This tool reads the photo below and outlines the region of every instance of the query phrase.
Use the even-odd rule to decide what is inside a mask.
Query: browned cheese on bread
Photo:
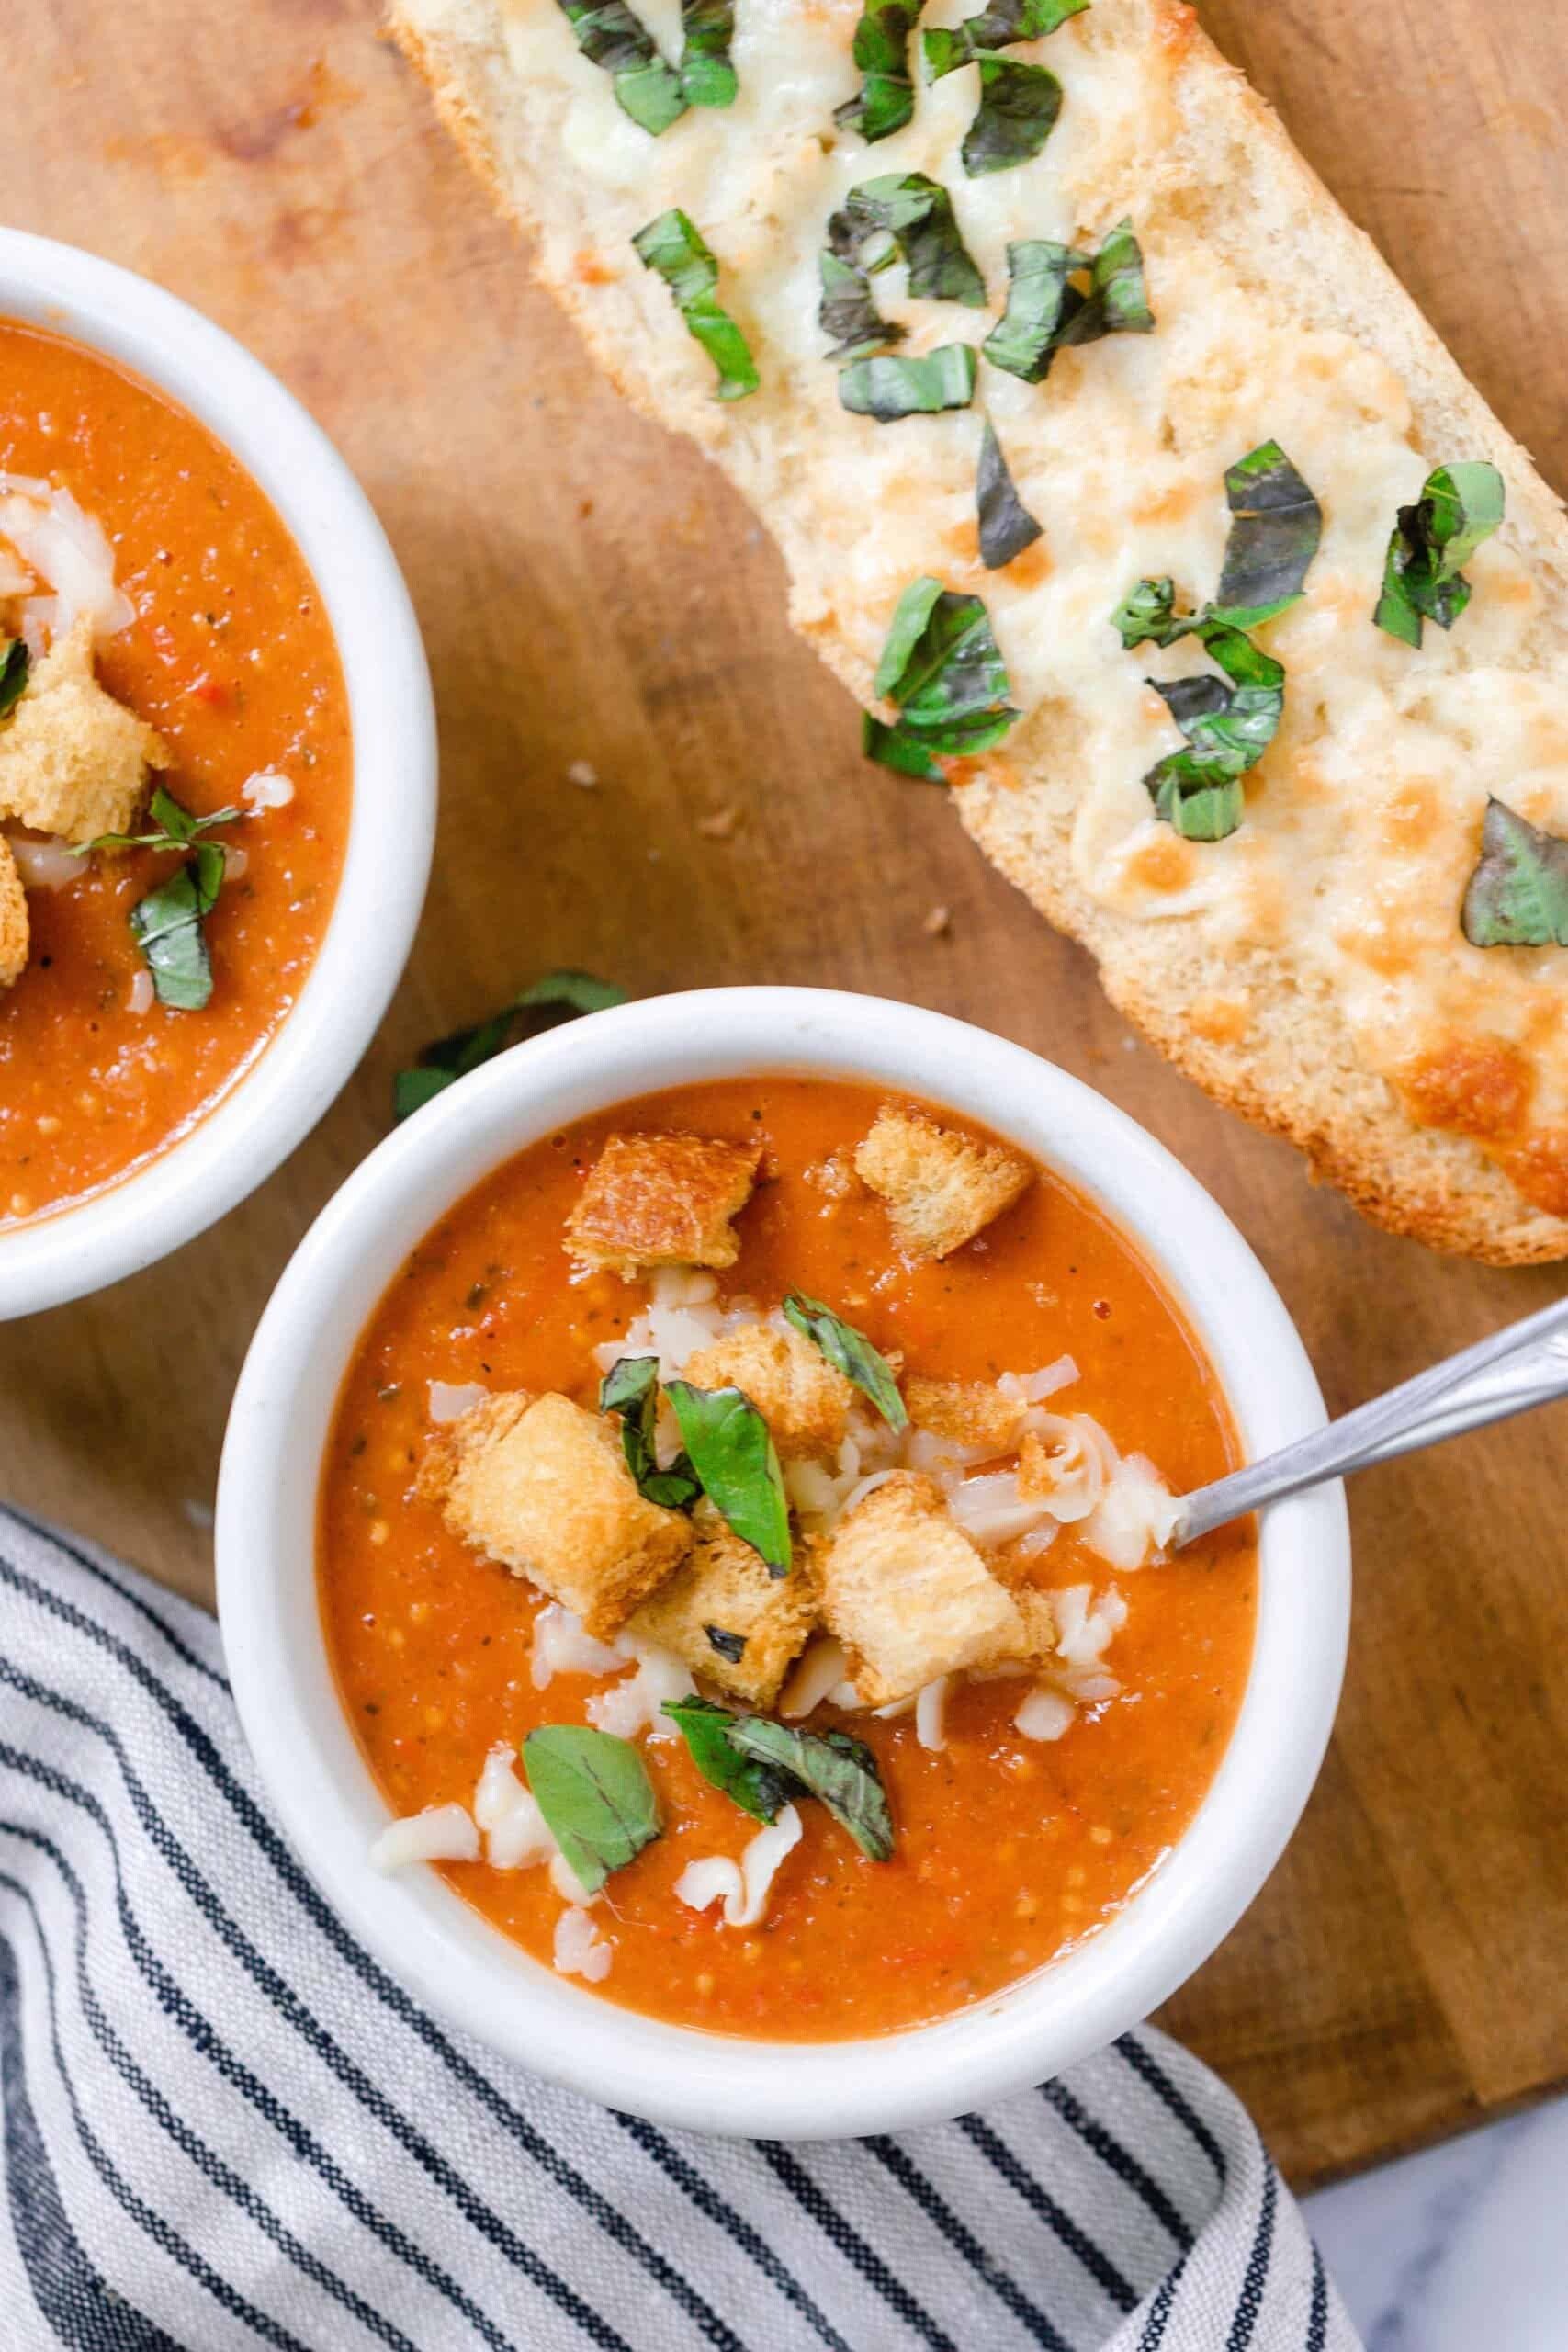
[[[649,1502],[639,1492],[626,1466],[617,1424],[558,1395],[509,1392],[489,1397],[434,1437],[420,1472],[419,1491],[440,1504],[449,1527],[479,1553],[511,1569],[575,1612],[592,1637],[606,1640],[679,1564],[693,1542],[690,1521],[681,1513]]]
[[[850,51],[858,11],[775,1],[737,12],[735,106],[690,111],[654,140],[619,110],[609,76],[581,55],[558,0],[393,0],[396,31],[497,200],[528,233],[537,267],[629,399],[709,449],[774,533],[790,571],[792,617],[865,707],[899,594],[921,574],[985,598],[1021,717],[999,747],[947,767],[964,825],[1049,918],[1087,944],[1117,1006],[1219,1100],[1294,1141],[1374,1219],[1434,1245],[1509,1263],[1568,1254],[1568,948],[1469,945],[1458,922],[1490,794],[1556,836],[1568,837],[1568,541],[1559,503],[1456,367],[1384,264],[1304,165],[1267,106],[1217,54],[1183,0],[1097,0],[1044,42],[1007,52],[1046,62],[1064,90],[1060,119],[1036,156],[971,178],[959,155],[978,97],[972,70],[928,81],[914,40],[912,121],[874,146],[832,119],[861,81]],[[1037,385],[987,364],[969,408],[885,424],[844,411],[817,316],[826,224],[858,183],[911,171],[940,180],[987,291],[988,312],[908,296],[901,268],[873,278],[880,313],[907,330],[902,354],[979,339],[1004,305],[1009,241],[1043,238],[1090,250],[1125,216],[1143,248],[1156,329],[1063,349]],[[1325,532],[1301,602],[1257,637],[1287,672],[1283,722],[1245,784],[1246,818],[1224,841],[1189,842],[1156,817],[1144,776],[1180,738],[1145,678],[1190,675],[1203,665],[1191,645],[1125,652],[1110,616],[1139,578],[1173,577],[1185,607],[1214,595],[1227,528],[1224,469],[1265,440],[1279,440],[1322,504]],[[1418,651],[1372,626],[1390,529],[1438,464],[1487,459],[1506,478],[1507,520],[1465,566],[1474,597],[1450,632],[1428,624]],[[712,367],[631,239],[670,206],[683,207],[720,264],[719,299],[747,336],[761,382],[750,398],[716,402]],[[982,568],[976,537],[976,466],[987,414],[1041,540],[998,571]],[[930,0],[921,29],[972,15],[971,0]]]

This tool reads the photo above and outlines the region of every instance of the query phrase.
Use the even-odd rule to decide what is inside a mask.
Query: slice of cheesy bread
[[[656,138],[620,106],[611,73],[581,52],[559,0],[395,0],[397,31],[501,205],[531,233],[539,268],[626,395],[711,451],[778,537],[791,571],[793,616],[865,707],[900,595],[923,575],[984,599],[1020,717],[995,748],[942,763],[965,827],[1050,918],[1091,948],[1113,1001],[1213,1094],[1293,1140],[1372,1217],[1430,1243],[1506,1264],[1568,1255],[1568,945],[1472,945],[1460,922],[1492,797],[1548,835],[1568,838],[1568,542],[1558,503],[1458,370],[1367,240],[1341,215],[1260,101],[1213,50],[1183,0],[1097,0],[1050,35],[997,53],[1047,65],[1062,85],[1060,119],[1030,159],[971,176],[960,154],[980,98],[975,66],[926,79],[920,35],[972,15],[971,0],[931,0],[908,45],[911,119],[874,144],[834,117],[861,85],[855,0],[738,0],[733,105],[690,109]],[[1125,220],[1141,245],[1155,327],[1064,348],[1036,383],[981,359],[970,404],[883,424],[846,410],[818,311],[829,220],[866,180],[915,172],[942,183],[987,305],[910,298],[901,266],[868,278],[879,314],[905,329],[901,356],[984,338],[1007,300],[1010,242],[1045,239],[1091,253]],[[1139,580],[1173,580],[1179,611],[1213,598],[1227,540],[1226,469],[1269,441],[1280,443],[1323,509],[1322,541],[1296,605],[1253,633],[1285,673],[1283,719],[1244,782],[1245,814],[1225,839],[1190,840],[1158,815],[1145,777],[1181,739],[1148,678],[1193,673],[1195,648],[1125,650],[1111,616]],[[1450,630],[1428,623],[1418,649],[1372,624],[1393,526],[1435,467],[1486,460],[1506,478],[1506,520],[1464,564],[1472,599]],[[718,260],[717,299],[750,343],[759,388],[720,402],[712,363],[632,239],[679,206]],[[994,571],[978,556],[976,473],[987,416],[1040,538]],[[677,0],[644,0],[637,14],[670,59],[682,45]]]

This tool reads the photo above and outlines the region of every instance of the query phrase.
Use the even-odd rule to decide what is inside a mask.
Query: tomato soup
[[[463,1200],[410,1256],[361,1340],[325,1454],[318,1530],[321,1610],[344,1704],[390,1809],[460,1894],[538,1960],[583,1976],[603,1997],[680,2024],[755,2038],[841,2039],[906,2028],[973,2004],[1052,1961],[1111,1917],[1182,1836],[1223,1756],[1248,1674],[1258,1566],[1248,1527],[1118,1569],[1094,1545],[1129,1555],[1106,1496],[1180,1494],[1236,1464],[1227,1407],[1179,1312],[1127,1239],[1049,1169],[1029,1169],[972,1238],[930,1234],[864,1147],[885,1101],[858,1084],[772,1078],[701,1085],[625,1104],[529,1148]],[[828,1427],[791,1447],[793,1403],[775,1419],[794,1552],[785,1579],[813,1623],[776,1698],[751,1705],[661,1649],[607,1631],[585,1637],[581,1621],[517,1568],[504,1523],[479,1539],[457,1509],[512,1510],[524,1490],[521,1457],[480,1500],[494,1429],[523,1409],[501,1450],[515,1449],[548,1404],[599,1482],[592,1423],[604,1375],[617,1361],[657,1348],[669,1399],[693,1340],[763,1351],[809,1384],[813,1340],[777,1311],[789,1295],[832,1312],[829,1344],[865,1343],[901,1388],[914,1426],[897,1435],[857,1382],[847,1442]],[[544,1792],[530,1733],[618,1722],[658,1826],[585,1903],[537,1839],[521,1864],[483,1827],[482,1786]],[[707,1138],[756,1174],[707,1275],[616,1271],[582,1255],[615,1138]],[[814,1765],[840,1766],[885,1804],[892,1851],[875,1860],[836,1811],[800,1783],[760,1910],[749,1925],[744,1853],[761,1824],[702,1770],[679,1722],[656,1707],[666,1677],[743,1718],[812,1735]],[[694,1504],[727,1545],[699,1346],[678,1423],[709,1497]],[[959,1617],[1019,1604],[1050,1625],[1025,1665],[984,1655]],[[938,1124],[952,1147],[1011,1158],[948,1114],[909,1106],[917,1142]],[[875,1563],[897,1553],[900,1519],[918,1526],[914,1580],[880,1594]],[[1061,1518],[1020,1502],[1032,1422]],[[518,1540],[544,1559],[581,1498],[558,1486],[547,1524]],[[1073,1448],[1099,1431],[1101,1503],[1086,1511]],[[928,1565],[953,1573],[942,1626],[923,1621]],[[647,1249],[646,1190],[634,1187],[626,1254]],[[716,1665],[749,1646],[723,1624],[706,1625]],[[628,1622],[658,1624],[669,1581]],[[654,1689],[649,1722],[637,1724],[639,1677]],[[432,1462],[465,1465],[446,1491]]]
[[[310,574],[278,517],[249,475],[201,424],[150,386],[62,335],[0,322],[0,639],[28,643],[39,686],[70,582],[54,578],[59,531],[111,561],[114,609],[104,616],[92,649],[97,687],[153,731],[165,758],[126,832],[159,831],[147,813],[152,786],[160,784],[192,820],[227,808],[242,813],[209,834],[226,854],[222,884],[201,922],[210,991],[198,1008],[164,1001],[130,922],[133,910],[183,869],[180,848],[97,850],[77,857],[44,826],[18,824],[4,796],[7,729],[21,725],[30,695],[0,718],[0,820],[26,892],[26,966],[0,995],[0,1224],[43,1216],[115,1182],[182,1134],[252,1063],[293,1005],[332,913],[350,818],[351,744],[345,692],[335,645]]]

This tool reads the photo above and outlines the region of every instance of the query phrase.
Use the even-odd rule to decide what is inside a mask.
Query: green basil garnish
[[[71,854],[83,856],[102,849],[122,850],[140,847],[166,852],[186,849],[205,833],[219,826],[243,820],[248,813],[241,807],[231,805],[199,817],[186,808],[161,784],[153,789],[149,809],[152,830],[140,834],[106,833],[84,843],[72,845]]]
[[[1464,894],[1461,922],[1465,938],[1477,946],[1568,944],[1568,842],[1536,827],[1496,798],[1490,797],[1483,824],[1482,855]]]
[[[1166,647],[1195,635],[1224,673],[1227,683],[1205,675],[1167,683],[1151,680],[1188,740],[1190,750],[1168,754],[1144,779],[1155,801],[1156,814],[1190,840],[1210,842],[1228,837],[1241,824],[1246,806],[1239,780],[1259,759],[1277,731],[1283,708],[1285,673],[1280,663],[1254,646],[1244,631],[1213,607],[1192,616],[1177,615],[1172,582],[1142,581],[1112,617],[1128,650],[1150,641]]]
[[[1224,478],[1227,501],[1233,518],[1215,603],[1216,612],[1237,628],[1249,629],[1280,615],[1298,600],[1322,537],[1322,513],[1317,500],[1277,442],[1269,439],[1228,469]]]
[[[866,713],[862,742],[868,756],[929,780],[942,780],[933,754],[964,755],[982,752],[999,741],[1020,714],[1008,701],[1009,678],[982,599],[945,590],[939,580],[926,576],[910,584],[899,601],[875,678],[875,692],[897,704],[901,716],[895,728]]]
[[[902,341],[905,330],[880,321],[870,291],[869,278],[901,256],[908,266],[908,288],[913,298],[953,300],[971,308],[985,307],[985,281],[964,245],[947,191],[922,173],[886,175],[857,186],[828,221],[828,247],[821,256],[822,299],[818,319],[833,341],[832,358],[858,359],[881,344]]]
[[[961,154],[966,174],[972,177],[1009,169],[1029,161],[1043,149],[1060,115],[1064,94],[1059,80],[1048,68],[1019,60],[983,55],[979,60],[980,104],[962,144]]]
[[[571,1018],[619,1005],[626,1001],[626,990],[583,971],[565,970],[544,974],[487,1021],[458,1030],[423,1048],[417,1067],[397,1072],[393,1085],[393,1121],[400,1122],[457,1080],[501,1053],[512,1041],[523,1021],[533,1015],[529,1035]]]
[[[794,1290],[783,1301],[783,1312],[793,1328],[816,1345],[825,1358],[866,1396],[892,1429],[901,1431],[908,1424],[908,1414],[890,1364],[868,1339],[823,1303]]]
[[[731,1744],[728,1734],[737,1718],[731,1711],[699,1697],[662,1702],[661,1712],[681,1729],[694,1764],[705,1780],[757,1820],[771,1825],[783,1804],[795,1792],[797,1784],[792,1775],[767,1763],[746,1758]]]
[[[734,30],[734,0],[681,0],[683,43],[679,68],[680,87],[688,105],[698,107],[721,108],[732,106],[738,94],[738,78],[729,54]]]
[[[760,379],[750,349],[739,327],[715,298],[719,276],[718,262],[684,210],[673,207],[647,225],[631,240],[642,262],[664,278],[689,331],[712,359],[719,379],[715,396],[723,402],[741,398],[758,390]]]
[[[976,351],[968,345],[946,345],[919,356],[881,355],[860,357],[841,370],[839,379],[840,401],[847,410],[885,423],[917,414],[928,414],[967,406],[972,399],[977,369]]]
[[[908,59],[908,41],[918,21],[923,0],[867,0],[853,38],[853,61],[863,77],[861,91],[835,109],[834,119],[840,129],[858,130],[869,144],[881,141],[905,126],[912,119],[914,105],[913,84]]]
[[[928,78],[936,80],[987,53],[1017,42],[1043,39],[1090,5],[1090,0],[992,0],[990,5],[955,28],[927,30],[922,37]]]
[[[874,1755],[866,1746],[840,1730],[819,1735],[791,1728],[760,1716],[739,1717],[727,1730],[727,1738],[742,1755],[784,1773],[818,1799],[873,1861],[891,1860],[896,1845],[891,1815]]]
[[[740,1663],[746,1649],[749,1637],[713,1623],[704,1623],[703,1631],[711,1648],[731,1665]]]
[[[6,642],[0,655],[0,718],[7,717],[27,687],[30,668],[30,655],[26,642],[19,638]]]
[[[707,1391],[678,1380],[666,1385],[694,1474],[733,1532],[756,1550],[774,1578],[787,1575],[791,1563],[789,1512],[779,1461],[765,1419],[738,1387]]]
[[[906,328],[881,319],[873,298],[867,275],[857,266],[826,248],[818,257],[822,293],[818,311],[818,325],[833,341],[829,358],[852,361],[905,338]]]
[[[1024,506],[1017,492],[993,425],[986,422],[976,473],[976,495],[979,548],[983,563],[989,570],[1002,569],[1043,535],[1043,526]]]
[[[1429,474],[1418,503],[1400,509],[1388,549],[1382,591],[1373,616],[1377,626],[1412,647],[1420,648],[1426,619],[1449,630],[1468,605],[1472,592],[1461,567],[1504,520],[1506,492],[1502,475],[1489,462],[1471,461],[1439,469]]]
[[[1030,239],[1008,246],[1009,288],[1003,318],[986,338],[981,349],[992,364],[1031,383],[1043,381],[1059,348],[1087,344],[1118,333],[1149,333],[1156,323],[1148,301],[1142,253],[1129,219],[1111,231],[1097,254],[1087,254],[1051,240]]]
[[[688,101],[679,74],[662,57],[647,28],[624,0],[558,0],[570,23],[581,53],[610,74],[615,98],[625,112],[650,135],[659,136],[685,111]]]
[[[658,1358],[650,1356],[619,1358],[601,1382],[599,1410],[616,1415],[622,1422],[623,1446],[627,1465],[640,1493],[649,1500],[668,1509],[685,1510],[695,1500],[702,1488],[683,1453],[665,1471],[658,1466],[655,1440],[659,1388]]]
[[[129,924],[151,973],[156,1001],[175,1010],[201,1010],[209,1003],[213,987],[210,961],[202,925],[217,900],[222,883],[226,854],[221,843],[201,842],[193,856],[171,879],[142,898],[131,910]]]
[[[660,1831],[657,1799],[641,1756],[629,1741],[587,1726],[550,1724],[528,1733],[520,1750],[529,1788],[564,1858],[589,1894],[598,1892],[611,1873],[629,1863]]]

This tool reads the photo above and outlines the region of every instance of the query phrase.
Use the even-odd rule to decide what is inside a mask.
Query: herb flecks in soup
[[[345,1384],[322,1477],[319,1571],[325,1625],[345,1705],[395,1816],[375,1854],[382,1868],[427,1862],[533,1955],[639,2011],[746,2036],[833,2039],[889,2030],[952,2012],[1039,1968],[1114,1913],[1182,1834],[1223,1757],[1251,1657],[1257,1561],[1245,1529],[1165,1556],[1172,1497],[1234,1464],[1225,1406],[1169,1300],[1127,1241],[1053,1174],[948,1114],[836,1082],[768,1079],[703,1085],[619,1107],[533,1146],[458,1204],[412,1256],[367,1330]]]
[[[46,1214],[110,1183],[180,1135],[251,1062],[291,1008],[331,914],[348,825],[351,756],[346,702],[335,648],[309,571],[276,514],[239,464],[191,416],[96,354],[54,334],[0,321],[0,1223]]]

